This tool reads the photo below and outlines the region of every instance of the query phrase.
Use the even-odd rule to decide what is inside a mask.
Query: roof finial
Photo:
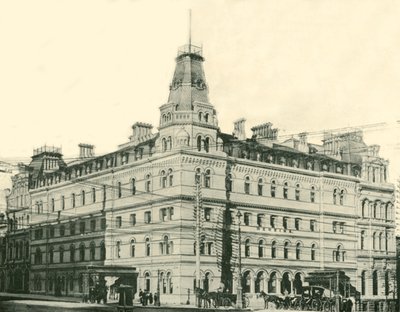
[[[191,53],[191,9],[189,9],[189,53]]]

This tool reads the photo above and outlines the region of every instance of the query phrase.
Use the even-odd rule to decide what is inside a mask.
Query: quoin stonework
[[[261,291],[280,294],[301,292],[301,287],[309,283],[309,277],[316,272],[337,272],[347,277],[347,284],[338,285],[340,292],[359,298],[359,308],[371,311],[389,299],[396,299],[396,263],[394,185],[388,182],[388,162],[379,156],[379,145],[365,145],[362,131],[326,133],[320,144],[310,143],[307,133],[280,140],[278,129],[268,122],[253,126],[250,135],[245,134],[245,118],[238,119],[230,131],[224,132],[218,126],[216,107],[210,102],[207,82],[203,67],[204,58],[200,47],[189,44],[179,49],[166,103],[160,106],[160,119],[157,133],[151,124],[140,122],[133,124],[130,139],[108,154],[96,156],[93,144],[79,144],[79,157],[70,163],[64,159],[60,148],[47,146],[36,149],[28,166],[21,165],[19,173],[13,177],[13,187],[8,197],[6,214],[9,226],[2,237],[0,291],[23,292],[69,296],[85,296],[96,282],[105,282],[111,294],[118,283],[130,284],[137,290],[160,291],[161,303],[186,303],[189,297],[194,300],[193,293],[196,282],[195,207],[201,218],[200,263],[200,286],[208,291],[223,287],[225,291],[236,293],[237,284],[239,215],[241,228],[241,271],[243,292],[251,295]]]

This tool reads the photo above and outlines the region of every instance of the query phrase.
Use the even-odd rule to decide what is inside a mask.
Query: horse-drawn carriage
[[[208,292],[200,288],[195,288],[196,295],[200,301],[200,305],[205,308],[210,308],[212,307],[216,308],[223,307],[227,308],[235,306],[237,301],[237,295],[227,292],[218,291]],[[242,296],[243,309],[249,307],[250,302],[248,297],[244,293]]]
[[[263,297],[264,301],[264,307],[268,308],[270,303],[274,304],[276,309],[286,309],[308,311],[320,311],[329,312],[334,310],[335,300],[331,295],[329,290],[322,287],[316,286],[307,286],[303,287],[303,291],[301,295],[288,296],[281,296],[274,294],[268,294],[263,291],[260,292],[259,296]]]

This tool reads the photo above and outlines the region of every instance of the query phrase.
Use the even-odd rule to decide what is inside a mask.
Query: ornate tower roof
[[[204,59],[202,55],[202,48],[193,45],[190,43],[182,47],[178,51],[178,55],[176,59],[176,67],[170,87],[168,102],[175,104],[175,109],[178,111],[188,111],[193,110],[193,103],[197,102],[209,104],[208,93],[208,89],[203,68],[203,64]]]

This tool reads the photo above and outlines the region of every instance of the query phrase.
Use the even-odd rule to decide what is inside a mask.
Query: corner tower
[[[176,58],[176,65],[170,88],[168,102],[160,107],[160,122],[159,126],[160,134],[158,148],[159,152],[163,152],[175,149],[187,149],[210,152],[218,150],[217,134],[218,126],[216,112],[208,97],[208,88],[205,77],[203,66],[204,58],[202,55],[202,48],[190,43],[178,49],[178,54]]]

